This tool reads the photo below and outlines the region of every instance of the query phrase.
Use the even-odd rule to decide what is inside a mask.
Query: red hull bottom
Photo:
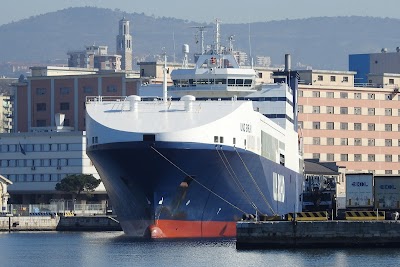
[[[190,221],[168,220],[158,220],[155,225],[149,227],[151,238],[211,238],[232,237],[236,237],[236,222],[214,222],[210,221],[206,222],[198,221]]]

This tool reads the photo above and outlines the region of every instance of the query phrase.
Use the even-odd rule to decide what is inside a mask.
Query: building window
[[[368,131],[375,131],[375,124],[373,123],[368,123]]]
[[[38,95],[42,95],[46,94],[46,88],[36,88],[36,94]]]
[[[341,154],[341,161],[348,161],[348,154]]]
[[[70,120],[68,119],[64,119],[64,121],[63,125],[66,126],[70,126]]]
[[[318,106],[313,106],[313,113],[320,113],[320,107]]]
[[[329,130],[334,130],[334,122],[327,122],[326,125],[326,129]]]
[[[334,107],[332,106],[328,106],[326,107],[327,111],[327,114],[334,114]]]
[[[398,116],[400,116],[400,109],[398,109]]]
[[[323,76],[322,75],[318,75],[317,78],[318,81],[323,81]]]
[[[375,139],[368,139],[368,146],[375,146]]]
[[[361,161],[361,154],[354,154],[354,161],[359,162]]]
[[[83,92],[86,93],[92,93],[93,92],[93,88],[89,86],[84,86],[83,88]]]
[[[331,82],[335,82],[336,80],[336,76],[330,76],[330,80]]]
[[[334,98],[334,92],[327,92],[326,95],[327,98]]]
[[[354,130],[359,131],[363,130],[362,129],[362,124],[360,123],[354,123]]]
[[[61,103],[60,104],[60,110],[63,111],[69,110],[69,103],[67,102],[63,102]]]
[[[320,92],[318,91],[313,91],[312,93],[312,97],[319,98],[320,96]]]
[[[370,162],[374,162],[375,160],[375,154],[368,154],[368,161]]]
[[[313,156],[312,154],[313,159],[320,159],[320,153],[313,153]]]
[[[361,115],[361,107],[355,107],[354,110],[354,114],[357,115]]]
[[[392,116],[392,109],[390,108],[385,108],[385,116]]]
[[[320,129],[320,122],[313,122],[313,129]]]
[[[340,98],[342,98],[347,99],[348,97],[348,93],[346,92],[341,92],[340,94]]]
[[[392,155],[390,155],[386,154],[385,157],[385,162],[392,162]]]
[[[390,94],[385,94],[385,100],[392,100],[392,95]]]
[[[303,97],[303,90],[298,90],[298,95],[299,97]],[[261,78],[261,77],[260,76],[260,78]]]
[[[46,103],[37,103],[36,106],[36,110],[39,111],[46,111]]]
[[[334,145],[334,138],[329,138],[328,136],[327,141],[327,145]]]
[[[300,129],[304,129],[303,125],[303,121],[298,121],[298,128]]]
[[[107,92],[117,92],[117,87],[114,85],[111,85],[107,86]]]
[[[60,94],[63,95],[68,95],[70,92],[70,88],[68,87],[61,87],[60,90]]]
[[[385,139],[385,146],[391,147],[392,145],[392,139]]]
[[[392,174],[392,170],[385,170],[385,174]]]
[[[354,93],[354,99],[361,99],[361,93]]]
[[[348,82],[349,80],[350,79],[346,76],[343,77],[343,82]]]
[[[46,125],[46,120],[36,120],[36,126],[39,127],[45,127]]]
[[[385,131],[392,131],[392,124],[385,124]]]
[[[219,137],[218,136],[214,136],[214,143],[218,143],[219,139]]]
[[[334,154],[330,153],[328,153],[327,156],[327,161],[334,161]]]
[[[375,99],[375,94],[373,93],[368,93],[368,99],[373,100]]]
[[[320,137],[313,137],[313,145],[320,145]]]
[[[390,78],[389,80],[389,84],[392,85],[394,84],[394,79]]]
[[[345,123],[346,122],[341,122],[340,125],[340,129],[343,130],[348,130],[348,123],[347,122]]]
[[[357,146],[361,146],[362,144],[362,139],[360,138],[355,138],[354,141],[354,145]]]
[[[299,105],[298,108],[298,113],[303,113],[303,105]]]
[[[341,107],[340,110],[340,114],[348,114],[348,107]]]
[[[375,115],[375,108],[368,108],[368,115]]]
[[[348,138],[341,138],[341,145],[348,145]]]

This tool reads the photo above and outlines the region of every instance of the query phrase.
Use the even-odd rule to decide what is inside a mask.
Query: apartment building
[[[376,83],[355,83],[355,72],[347,71],[303,70],[299,71],[301,83],[299,87],[299,134],[303,136],[304,150],[304,157],[336,162],[339,166],[343,166],[348,171],[368,171],[377,174],[400,174],[400,97],[397,86],[400,82],[396,74],[373,74]],[[389,82],[389,78],[394,80]]]
[[[54,118],[56,113],[61,113],[65,114],[64,126],[69,126],[74,128],[74,130],[81,131],[85,131],[85,105],[86,97],[98,95],[107,96],[124,96],[136,94],[139,78],[123,72],[107,71],[97,71],[88,69],[84,69],[63,67],[33,67],[31,76],[25,81],[14,84],[15,88],[14,103],[13,102],[15,112],[14,121],[14,132],[30,132],[33,127],[46,127],[55,126]]]

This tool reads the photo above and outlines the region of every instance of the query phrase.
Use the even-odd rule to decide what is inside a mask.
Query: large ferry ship
[[[170,73],[174,84],[167,89],[166,82],[167,67],[165,62],[163,95],[158,98],[148,98],[135,95],[119,98],[97,96],[87,98],[87,129],[88,143],[87,152],[100,175],[125,234],[136,237],[167,238],[232,237],[236,235],[236,222],[252,215],[280,216],[287,213],[300,211],[303,179],[302,170],[302,161],[297,130],[296,93],[297,77],[287,69],[276,78],[277,83],[256,84],[257,73],[254,69],[240,67],[232,54],[232,47],[225,48],[219,45],[219,23],[216,27],[216,42],[209,50],[199,53],[195,68],[188,68],[186,64]]]

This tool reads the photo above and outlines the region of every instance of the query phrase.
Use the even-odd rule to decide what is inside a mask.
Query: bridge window
[[[244,81],[244,85],[247,86],[251,86],[252,82],[252,80],[250,79],[245,79]]]

